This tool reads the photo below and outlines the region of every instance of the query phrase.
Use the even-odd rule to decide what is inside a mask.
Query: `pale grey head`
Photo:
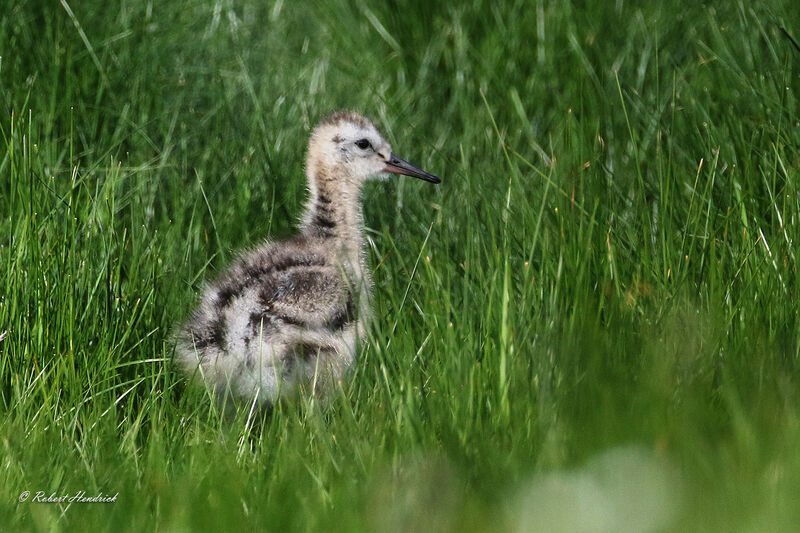
[[[320,179],[331,178],[335,175],[337,179],[345,180],[356,186],[373,177],[387,177],[387,173],[409,175],[433,183],[441,183],[439,178],[413,165],[394,154],[390,145],[384,139],[372,123],[360,114],[349,111],[339,111],[323,119],[314,130],[309,145],[307,166],[310,174]]]

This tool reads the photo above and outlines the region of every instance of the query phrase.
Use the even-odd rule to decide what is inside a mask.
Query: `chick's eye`
[[[363,150],[367,150],[366,149],[371,147],[371,143],[366,139],[361,139],[355,142],[355,143],[357,147]]]

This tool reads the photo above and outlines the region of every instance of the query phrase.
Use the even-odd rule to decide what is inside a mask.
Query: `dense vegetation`
[[[11,530],[172,531],[253,528],[341,531],[789,531],[800,522],[799,266],[793,244],[800,236],[800,13],[794,1],[747,2],[506,2],[175,0],[167,2],[6,0],[0,23],[0,528]],[[437,188],[408,178],[370,184],[364,198],[378,317],[353,373],[328,405],[308,397],[289,398],[269,410],[220,413],[204,391],[187,387],[170,363],[169,333],[192,307],[203,281],[227,265],[236,252],[266,237],[290,234],[304,198],[303,159],[308,133],[322,114],[349,107],[371,116],[399,154],[444,178]],[[119,494],[115,503],[33,503],[34,493],[76,494]]]

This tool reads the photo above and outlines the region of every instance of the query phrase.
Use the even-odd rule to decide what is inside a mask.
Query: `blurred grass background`
[[[792,241],[800,237],[799,12],[792,1],[684,3],[506,1],[496,2],[176,0],[170,2],[7,0],[0,19],[0,519],[3,530],[182,531],[234,529],[367,531],[792,531],[800,521],[798,264]],[[290,234],[304,200],[303,157],[309,131],[322,114],[349,107],[371,116],[399,154],[444,178],[439,188],[404,179],[369,185],[364,200],[378,320],[351,377],[329,406],[305,397],[281,402],[268,414],[243,411],[226,421],[201,390],[188,389],[169,363],[168,332],[190,311],[203,280],[225,267],[236,252],[264,238]],[[24,491],[120,493],[115,504],[17,503]]]

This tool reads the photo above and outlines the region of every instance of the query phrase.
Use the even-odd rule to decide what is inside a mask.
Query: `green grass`
[[[798,255],[792,244],[800,238],[800,48],[800,14],[794,2],[717,2],[716,8],[687,2],[440,2],[292,2],[174,0],[169,2],[8,0],[0,17],[0,499],[0,527],[5,531],[181,531],[239,529],[360,531],[792,531],[800,521],[800,341]],[[236,252],[266,237],[290,235],[304,198],[303,154],[310,129],[322,114],[347,106],[371,115],[399,154],[444,178],[437,188],[407,178],[368,185],[364,200],[378,319],[350,377],[327,406],[307,397],[279,402],[272,411],[223,418],[203,391],[188,388],[169,362],[169,333],[194,305],[202,281],[227,266]],[[22,491],[120,494],[110,504],[17,503]]]

